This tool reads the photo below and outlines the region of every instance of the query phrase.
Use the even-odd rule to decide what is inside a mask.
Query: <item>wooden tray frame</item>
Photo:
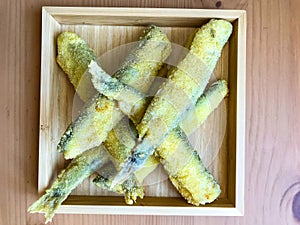
[[[244,212],[244,191],[245,157],[245,101],[246,79],[245,75],[246,65],[246,12],[242,10],[215,10],[193,9],[141,8],[97,8],[75,7],[42,7],[42,42],[41,65],[41,89],[40,122],[39,167],[39,182],[38,190],[41,195],[49,184],[49,177],[45,178],[46,168],[48,159],[45,154],[49,150],[49,116],[51,112],[50,101],[52,97],[49,88],[51,69],[51,64],[56,63],[53,54],[56,48],[55,39],[57,34],[53,31],[62,24],[80,24],[125,26],[142,26],[150,24],[155,24],[159,26],[184,27],[196,27],[212,18],[221,18],[232,22],[234,29],[232,36],[229,41],[229,82],[230,96],[228,102],[229,106],[228,113],[228,124],[227,131],[230,135],[227,142],[228,146],[228,195],[226,199],[220,199],[203,207],[196,207],[186,204],[183,199],[174,197],[147,197],[133,206],[124,205],[123,197],[101,196],[70,196],[58,210],[58,213],[113,214],[167,215],[223,216],[241,216]]]

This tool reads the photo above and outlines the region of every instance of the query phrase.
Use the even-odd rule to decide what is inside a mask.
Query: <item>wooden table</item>
[[[201,8],[247,9],[248,24],[247,40],[247,110],[246,143],[246,176],[245,217],[177,217],[155,216],[122,216],[100,215],[56,215],[52,224],[174,224],[239,225],[300,224],[300,194],[296,195],[300,190],[300,161],[299,157],[300,133],[299,115],[300,111],[300,102],[298,96],[300,92],[300,22],[299,14],[300,6],[299,0],[239,0],[230,0],[218,1],[214,0],[180,1],[114,1],[71,1],[67,0],[55,1],[37,1],[33,0],[21,1],[1,1],[0,26],[1,39],[0,43],[2,55],[0,62],[1,74],[1,87],[0,91],[1,107],[1,158],[0,169],[1,173],[0,198],[1,207],[0,214],[0,224],[44,224],[44,217],[40,214],[30,214],[26,212],[27,208],[37,197],[37,174],[39,115],[40,48],[41,32],[41,5],[79,6],[103,6]]]

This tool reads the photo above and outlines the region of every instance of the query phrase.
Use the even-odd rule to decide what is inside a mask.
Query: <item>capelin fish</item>
[[[219,105],[222,101],[228,94],[229,93],[227,81],[225,80],[219,80],[217,81],[212,83],[209,87],[201,96],[197,101],[196,105],[195,106],[192,110],[188,112],[185,118],[180,122],[179,126],[185,133],[188,136],[194,132],[208,117]]]
[[[92,84],[88,76],[83,76],[90,62],[97,59],[95,52],[87,45],[87,43],[76,34],[72,32],[62,32],[57,38],[57,52],[58,52],[56,60],[59,65],[63,71],[67,74],[70,81],[74,87],[80,98],[85,102],[91,99],[97,93]]]
[[[193,111],[188,112],[187,116],[183,120],[180,125],[171,132],[161,145],[156,149],[155,154],[150,156],[143,167],[135,172],[136,177],[138,182],[131,177],[123,183],[112,187],[111,185],[113,176],[108,177],[104,177],[100,175],[93,181],[99,187],[120,193],[124,193],[127,199],[133,199],[133,201],[127,201],[129,204],[136,200],[136,196],[140,191],[140,185],[146,176],[156,168],[160,161],[168,174],[171,181],[183,197],[190,203],[196,205],[203,204],[211,202],[217,198],[221,192],[220,187],[213,177],[204,166],[199,156],[189,142],[186,135],[190,135],[198,126],[205,122],[208,117],[218,106],[223,99],[228,93],[227,82],[224,80],[219,80],[211,85],[208,89],[198,100]],[[122,128],[115,130],[104,143],[113,157],[122,162],[130,155],[131,150],[135,144],[135,134],[131,136],[127,125]],[[109,174],[115,174],[116,172]]]
[[[162,65],[163,59],[167,57],[171,50],[169,42],[165,34],[161,32],[156,26],[151,26],[145,31],[146,35],[139,43],[122,66],[114,75],[116,77],[126,83],[134,87],[139,91],[146,92],[149,88],[155,76]],[[90,77],[83,76],[87,69],[89,63],[95,60],[95,53],[90,49],[86,43],[75,34],[70,32],[63,32],[58,38],[58,55],[57,59],[59,63],[68,76],[79,96],[86,96],[86,88],[95,90],[94,87],[90,88]],[[101,113],[97,114],[100,118],[94,119],[99,125],[102,124],[101,128],[105,131],[110,129],[116,122],[110,121],[107,124],[108,117],[120,119],[119,111],[114,111],[114,104],[103,96],[95,99],[101,104],[96,104],[95,101],[91,101],[91,106],[85,111],[93,111],[94,105],[99,105]],[[128,184],[126,187],[125,200],[128,204],[138,197],[143,197],[142,187],[136,182],[134,190],[137,190],[135,195],[130,193]],[[76,141],[76,139],[70,140],[68,137],[69,146]],[[87,138],[91,138],[91,130],[85,134],[87,134]],[[83,129],[80,126],[77,137]],[[116,128],[122,124],[122,121],[116,125]],[[89,120],[85,123],[87,128],[88,126]],[[85,102],[87,98],[81,97]],[[101,68],[100,66],[101,73],[105,73]],[[73,124],[76,128],[76,120]],[[108,139],[110,139],[110,133],[108,133]],[[71,131],[72,126],[67,129]],[[63,144],[63,137],[60,144]],[[79,90],[78,88],[79,80],[80,82]],[[105,132],[100,132],[100,134],[105,134]],[[84,84],[81,83],[84,78]],[[81,121],[79,120],[78,124],[80,125]],[[111,116],[112,112],[115,115]],[[100,137],[101,140],[105,138]],[[124,185],[129,183],[127,181]],[[130,183],[134,183],[134,180]]]
[[[124,117],[119,111],[115,110],[113,102],[102,95],[98,94],[91,99],[86,107],[74,123],[70,125],[62,138],[58,147],[61,151],[65,151],[64,147],[68,149],[70,158],[76,156],[71,162],[66,169],[62,171],[54,182],[49,190],[28,209],[31,212],[45,212],[46,222],[51,221],[56,210],[72,191],[75,188],[86,178],[90,176],[93,172],[111,160],[103,146],[95,147],[86,151],[73,149],[74,145],[77,147],[75,138],[80,138],[80,135],[85,135],[85,131],[87,131],[85,138],[91,138],[100,137],[90,132],[87,127],[94,122],[101,125],[99,129],[104,129],[104,131],[111,130],[113,124],[109,123],[106,127],[107,122],[107,118],[111,118],[112,113],[117,113]],[[152,81],[162,65],[163,60],[167,57],[171,50],[171,46],[165,34],[161,32],[156,26],[150,26],[145,32],[145,36],[129,56],[130,60],[127,60],[120,69],[114,75],[124,82],[134,87],[140,91],[146,91],[150,86]],[[76,89],[90,62],[96,59],[93,51],[88,47],[86,43],[75,34],[71,32],[64,32],[58,36],[58,55],[57,60],[62,69],[66,72],[71,82]],[[80,97],[85,101],[93,95],[84,89],[90,86],[90,81],[86,80],[84,84],[84,88],[77,90]],[[128,190],[129,198],[143,197],[143,191],[140,186],[138,193],[137,187],[131,196]],[[151,57],[156,57],[157,61],[150,62],[145,60],[148,54],[152,54]],[[139,85],[142,80],[148,80],[143,85]],[[99,113],[103,117],[101,121],[101,116],[98,117]],[[132,179],[133,183],[136,180]],[[92,146],[98,144],[94,143]]]
[[[149,103],[146,97],[146,95],[140,92],[134,88],[121,82],[116,78],[112,77],[108,74],[104,73],[96,61],[92,61],[89,65],[88,71],[91,75],[91,79],[94,86],[97,91],[112,100],[117,100],[117,105],[120,110],[131,119],[135,123],[139,121],[142,117]]]
[[[187,136],[191,134],[196,129],[198,125],[203,123],[228,93],[227,82],[223,80],[221,80],[212,84],[208,90],[199,98],[196,104],[194,113],[190,111],[177,128],[173,129],[164,141],[155,151],[154,155],[159,158],[161,163],[168,174],[171,181],[179,192],[187,201],[187,202],[197,206],[201,204],[203,205],[212,202],[220,195],[221,191],[220,186],[210,173],[206,168],[197,152],[189,142]]]
[[[219,104],[228,92],[227,84],[225,80],[220,80],[211,85],[211,86],[198,100],[193,112],[189,112],[186,118],[184,118],[180,126],[187,135],[191,134],[197,127],[203,123],[210,114]],[[123,184],[118,184],[114,187],[111,186],[113,176],[110,177],[99,175],[93,181],[98,187],[119,193],[124,193],[127,204],[131,204],[136,201],[136,197],[141,189],[141,184],[146,177],[159,165],[159,156],[151,155],[146,162],[143,167],[138,170],[127,180]],[[132,135],[133,132],[129,132],[128,121],[121,121],[118,127],[111,131],[104,143],[105,147],[109,150],[110,154],[119,162],[124,162],[128,157],[135,144],[135,135]],[[102,90],[99,90],[111,98],[116,99],[120,102],[123,102],[123,113],[130,115],[134,114],[135,110],[130,111],[129,109],[135,104],[135,101],[131,101],[127,102],[128,97],[123,97],[128,95],[129,88],[122,86],[122,84],[118,84],[116,80],[109,79],[100,76],[95,78],[93,84]],[[181,146],[189,147],[185,149],[187,152],[192,150],[185,139],[173,134],[171,139],[176,143],[181,143]],[[211,188],[204,192],[203,193],[203,197],[208,191],[218,193],[214,195],[217,197],[220,190],[219,186],[215,180],[212,178],[206,187],[212,186],[211,184],[215,185],[215,191]],[[198,193],[196,187],[191,191],[184,182],[180,185],[181,189],[185,188],[192,193]],[[168,73],[166,65],[163,69],[161,69],[158,76],[165,77]],[[118,87],[118,91],[123,90],[123,94],[117,93],[111,89],[112,85]],[[195,33],[193,33],[186,47],[190,48]],[[132,118],[133,124],[138,124],[139,120],[138,118]],[[195,205],[199,205],[199,200],[195,199],[191,203]],[[167,140],[161,146],[171,145]],[[142,97],[142,94],[137,94],[135,98],[139,101],[139,96]],[[161,151],[162,155],[167,152],[167,148],[162,148],[166,151]],[[175,173],[175,171],[168,171],[169,176]],[[168,159],[163,159],[163,164],[168,163]],[[211,195],[210,199],[205,202],[211,201],[214,196]],[[205,171],[203,174],[209,176],[209,173]],[[101,87],[101,83],[105,83],[105,85]],[[138,179],[131,179],[135,176]],[[131,185],[127,185],[129,180]],[[124,105],[128,107],[124,109]],[[189,152],[186,156],[190,156]],[[194,180],[198,180],[197,176]],[[97,66],[96,64],[90,67]],[[90,72],[95,74],[97,72]],[[202,163],[200,159],[199,164]],[[185,195],[179,191],[183,196]]]
[[[28,208],[28,211],[32,213],[36,212],[40,212],[45,213],[46,223],[52,220],[52,218],[58,208],[71,192],[74,189],[84,180],[110,160],[110,156],[105,149],[101,146],[99,146],[84,152],[72,160],[66,169],[62,170],[50,188],[51,189],[46,190],[46,193],[42,196]]]
[[[151,102],[142,120],[137,127],[140,142],[134,147],[132,155],[125,164],[123,168],[113,181],[112,186],[125,180],[130,174],[134,172],[142,166],[154,151],[164,140],[172,130],[179,124],[186,114],[192,107],[203,92],[219,58],[223,47],[230,37],[232,30],[232,26],[229,21],[212,19],[206,24],[201,27],[196,33],[190,48],[190,51],[171,73],[168,79],[163,84]],[[100,88],[95,86],[96,90]]]
[[[72,158],[84,151],[99,145],[106,139],[108,133],[124,116],[117,107],[115,102],[100,94],[96,94],[87,104],[76,119],[69,126],[63,135],[57,147],[58,152],[63,152],[66,159]],[[127,60],[119,70],[114,75],[121,81],[142,91],[146,91],[150,86],[152,81],[162,66],[164,61],[171,51],[171,45],[167,37],[160,29],[155,26],[150,26],[146,31],[145,35],[138,45],[129,56]],[[58,55],[57,60],[60,66],[68,75],[74,86],[78,85],[79,76],[81,78],[88,68],[90,63],[95,61],[95,55],[91,49],[76,34],[69,32],[65,32],[58,36]],[[81,89],[82,93],[78,95],[82,96],[88,95]],[[101,73],[106,73],[101,69]],[[88,97],[82,97],[84,100]],[[88,86],[90,81],[87,81]],[[141,82],[142,80],[148,82]]]
[[[102,175],[98,175],[93,181],[95,185],[103,189],[107,190],[112,191],[119,194],[124,194],[124,196],[126,204],[132,205],[136,201],[138,197],[143,199],[144,195],[144,191],[143,188],[140,184],[140,183],[134,175],[121,184],[116,185],[113,189],[110,189],[111,182],[113,177],[114,177],[118,170],[115,167],[113,163],[111,163],[107,166],[104,167],[106,168],[101,168],[101,171],[98,172]]]
[[[132,204],[136,201],[138,197],[143,198],[144,194],[142,185],[143,179],[156,168],[159,163],[159,160],[153,156],[149,157],[149,158],[143,168],[135,174],[131,176],[125,181],[121,184],[116,185],[112,189],[110,188],[111,184],[113,178],[116,174],[121,168],[121,163],[127,159],[131,152],[132,147],[134,147],[136,139],[136,132],[135,128],[128,120],[128,118],[123,118],[120,122],[113,130],[109,132],[107,139],[103,143],[103,144],[114,160],[113,161],[116,168],[113,169],[108,173],[102,171],[93,181],[98,187],[121,194],[122,193],[124,194],[125,202],[128,204]]]

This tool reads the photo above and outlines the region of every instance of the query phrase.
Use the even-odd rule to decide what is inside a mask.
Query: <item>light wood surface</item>
[[[294,200],[295,194],[300,191],[300,184],[299,141],[300,129],[299,122],[300,104],[298,96],[299,91],[300,55],[299,43],[300,37],[300,22],[298,14],[300,7],[298,0],[256,1],[243,0],[239,1],[227,0],[222,2],[220,8],[237,9],[247,9],[247,60],[246,117],[247,121],[246,130],[246,174],[245,217],[195,217],[139,216],[85,215],[56,215],[52,224],[199,224],[215,225],[220,224],[241,225],[264,224],[299,224],[292,212],[292,203],[300,200]],[[2,79],[1,86],[1,156],[0,170],[3,174],[1,179],[0,196],[1,205],[0,216],[0,224],[43,224],[44,220],[42,215],[34,214],[27,214],[26,209],[37,197],[37,174],[39,114],[40,56],[41,26],[41,5],[98,6],[176,7],[181,8],[216,8],[220,3],[214,0],[192,1],[119,1],[112,3],[108,1],[45,1],[39,2],[30,0],[25,2],[9,1],[1,1],[0,25],[1,37],[0,45],[3,56],[0,62]]]

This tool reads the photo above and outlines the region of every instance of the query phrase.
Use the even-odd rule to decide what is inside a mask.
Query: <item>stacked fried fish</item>
[[[155,78],[164,68],[164,62],[171,52],[171,44],[166,35],[157,27],[152,25],[145,30],[145,35],[117,72],[111,76],[102,69],[93,50],[77,34],[70,32],[64,32],[59,35],[57,41],[58,51],[57,62],[68,77],[81,98],[86,104],[76,119],[69,125],[58,144],[57,150],[63,153],[66,159],[72,159],[67,168],[60,172],[57,178],[44,195],[29,207],[29,212],[41,212],[45,213],[46,222],[50,221],[57,209],[73,190],[85,179],[95,172],[100,170],[109,172],[97,176],[93,181],[98,187],[123,194],[127,204],[133,204],[138,198],[144,198],[144,192],[141,184],[145,177],[150,173],[161,163],[168,174],[170,180],[182,196],[190,203],[197,206],[212,202],[218,197],[221,191],[220,186],[203,164],[198,153],[189,142],[187,137],[199,126],[203,123],[228,93],[227,83],[223,80],[217,81],[205,90],[211,75],[220,56],[223,47],[230,37],[232,30],[232,26],[228,21],[213,19],[197,30],[190,45],[188,53],[177,66],[168,72],[166,81],[161,85],[153,98],[149,98],[146,94]],[[128,127],[128,117],[132,124]]]

